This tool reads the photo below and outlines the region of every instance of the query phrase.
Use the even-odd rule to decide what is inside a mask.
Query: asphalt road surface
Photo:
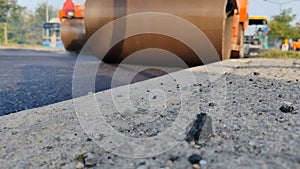
[[[0,52],[0,116],[21,111],[51,104],[70,99],[72,99],[72,79],[75,65],[77,59],[77,55],[62,51],[38,51],[34,50],[2,49]],[[127,65],[122,72],[124,73],[114,81],[113,87],[124,85],[128,83],[128,78],[129,74],[124,72],[131,72],[138,69],[146,69],[138,74],[132,79],[130,79],[130,83],[144,80],[166,74],[166,71],[162,71],[157,69],[148,69],[143,66]],[[121,65],[106,64],[96,65],[98,66],[98,70],[96,74],[94,92],[97,92],[111,88],[112,77],[115,69]],[[94,58],[88,57],[83,62],[87,65],[95,66]],[[168,67],[167,72],[179,70],[179,67]],[[82,74],[78,77],[83,79],[88,76]]]

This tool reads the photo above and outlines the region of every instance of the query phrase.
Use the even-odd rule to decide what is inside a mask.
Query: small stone
[[[186,137],[186,141],[189,142],[195,141],[196,142],[204,140],[208,140],[212,135],[213,134],[212,127],[212,118],[206,114],[204,113],[200,113],[198,114],[197,115],[196,120],[193,121],[188,127],[187,135]]]
[[[98,160],[95,154],[93,153],[87,153],[85,156],[85,165],[89,166],[93,166],[97,164],[98,162]]]
[[[48,146],[44,148],[49,151],[54,148],[52,146]]]
[[[144,131],[141,131],[137,134],[141,136],[145,135],[145,132]]]
[[[191,164],[199,164],[199,163],[202,158],[199,154],[195,154],[191,155],[188,159]]]
[[[202,145],[199,145],[194,143],[193,147],[197,149],[201,149],[202,147]]]
[[[15,135],[19,132],[15,131],[11,131],[13,132],[10,134]]]
[[[282,123],[286,121],[283,117],[280,117],[278,120],[278,122]]]
[[[152,100],[153,98],[153,100],[157,99],[157,98],[156,94],[155,96],[153,96]]]
[[[179,159],[179,156],[175,155],[171,155],[169,158],[169,161],[170,159],[173,163],[174,162]]]
[[[293,112],[290,113],[292,114],[298,114],[298,112],[297,111],[293,111]]]
[[[287,113],[289,113],[293,111],[294,110],[294,106],[293,108],[292,106],[288,104],[285,104],[283,105],[279,108],[282,112]]]
[[[76,169],[83,169],[84,168],[84,164],[80,162],[76,165]]]
[[[210,103],[209,104],[210,107],[215,107],[217,105],[213,102],[212,102]]]
[[[257,72],[252,73],[256,76],[261,75],[259,74],[261,73]]]
[[[193,167],[191,168],[196,169],[200,169],[200,166],[197,164],[195,164],[191,166]]]
[[[207,164],[206,160],[200,160],[200,165],[203,166]]]
[[[138,164],[141,165],[146,165],[146,161],[142,161]]]
[[[148,110],[143,108],[138,108],[136,113],[141,114],[147,114],[148,112]]]

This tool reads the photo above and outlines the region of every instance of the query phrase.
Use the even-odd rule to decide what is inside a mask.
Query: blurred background
[[[43,40],[45,40],[47,35],[44,24],[48,22],[56,22],[55,18],[58,18],[58,12],[63,6],[65,0],[0,0],[0,45],[18,45],[43,46]],[[265,16],[270,20],[268,24],[270,28],[269,37],[269,42],[268,44],[270,48],[280,48],[285,39],[296,41],[300,38],[300,0],[250,0],[249,5],[249,15],[252,16],[254,15]],[[76,4],[84,4],[86,0],[72,0]],[[62,45],[58,45],[55,47],[62,47]],[[58,32],[57,36],[59,36]]]

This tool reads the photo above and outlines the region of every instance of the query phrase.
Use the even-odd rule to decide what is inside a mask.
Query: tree
[[[47,21],[45,20],[46,16],[46,3],[41,3],[40,5],[39,3],[36,9],[34,14],[30,14],[28,15],[27,24],[28,25],[27,29],[28,31],[26,37],[27,35],[28,42],[29,44],[42,45],[42,40],[43,24]],[[52,18],[57,17],[58,15],[58,10],[53,7],[54,6],[49,6],[49,17]]]
[[[7,18],[9,10],[9,1],[7,0],[0,0],[0,23],[2,23],[3,27],[3,31],[4,43],[7,44],[8,42],[7,27]]]
[[[7,18],[8,28],[8,38],[10,43],[24,44],[26,43],[26,39],[25,34],[26,34],[25,23],[27,13],[26,12],[26,8],[22,6],[18,5],[16,0],[12,1],[11,0],[9,14]]]
[[[4,41],[6,43],[8,42],[14,44],[19,44],[42,45],[42,39],[43,25],[46,21],[46,3],[42,3],[37,5],[37,7],[34,12],[27,11],[25,7],[18,5],[17,0],[0,0],[0,43]],[[49,14],[50,18],[58,16],[58,10],[53,8],[53,6],[49,6]]]
[[[271,21],[270,24],[271,29],[270,34],[271,37],[277,37],[281,39],[296,39],[300,36],[299,32],[296,27],[291,24],[296,18],[296,16],[297,15],[293,14],[292,9],[285,9],[287,10],[283,10],[279,15],[273,16]]]
[[[25,34],[24,30],[22,28],[24,23],[26,12],[26,8],[21,6],[17,4],[17,0],[0,0],[0,22],[3,26],[0,30],[2,32],[0,38],[0,42],[3,41],[6,45],[8,42],[15,43],[22,43],[23,40],[24,42],[24,37],[20,36]]]

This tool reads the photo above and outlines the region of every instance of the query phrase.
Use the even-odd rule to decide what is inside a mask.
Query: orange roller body
[[[236,8],[234,12],[234,19],[232,33],[232,46],[231,57],[234,58],[243,58],[244,56],[244,45],[243,47],[244,40],[244,32],[246,29],[248,25],[248,0],[239,0],[235,1],[237,2]]]
[[[234,0],[184,0],[153,0],[149,1],[133,0],[86,0],[85,22],[85,26],[87,38],[91,36],[100,28],[112,21],[127,15],[145,12],[157,12],[170,14],[185,19],[197,27],[206,35],[213,45],[218,53],[221,60],[230,58],[232,33],[234,14],[234,9],[236,9],[236,1]],[[125,39],[121,42],[112,48],[105,58],[109,61],[115,61],[120,60],[137,51],[148,48],[161,48],[172,52],[179,56],[190,65],[197,65],[202,63],[195,55],[195,53],[184,44],[175,39],[163,35],[155,34],[143,34]],[[116,28],[116,31],[127,31],[120,28]],[[139,22],[135,24],[139,27]]]

